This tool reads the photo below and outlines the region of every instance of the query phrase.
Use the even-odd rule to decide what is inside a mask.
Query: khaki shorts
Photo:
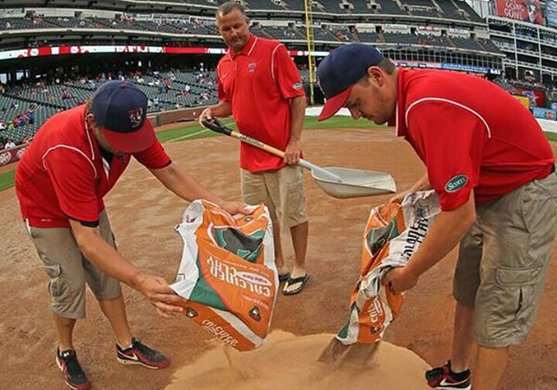
[[[533,181],[495,201],[477,206],[477,219],[461,242],[458,261],[454,281],[454,297],[460,303],[474,308],[474,313],[472,334],[476,342],[485,347],[498,348],[521,343],[527,338],[535,320],[557,230],[557,175],[553,173],[544,179]]]
[[[121,295],[121,287],[119,281],[104,274],[88,261],[80,251],[70,228],[43,228],[29,227],[29,233],[50,279],[48,288],[52,297],[51,307],[55,314],[65,318],[79,319],[85,317],[85,284],[88,284],[98,300],[112,299]],[[103,211],[99,216],[99,227],[101,236],[114,248],[116,248],[114,239],[106,212]]]
[[[249,204],[259,204],[264,203],[269,209],[272,221],[275,225],[279,221],[282,228],[290,228],[308,221],[303,183],[303,174],[301,166],[285,166],[284,168],[277,170],[252,173],[246,170],[241,169],[241,186],[243,201]]]

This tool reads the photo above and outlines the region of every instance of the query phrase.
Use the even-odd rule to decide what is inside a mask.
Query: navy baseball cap
[[[150,121],[146,118],[148,97],[132,83],[125,81],[109,81],[100,86],[93,96],[90,108],[90,112],[94,115],[97,123],[101,127],[103,134],[113,149],[126,153],[136,153],[147,149],[155,142],[156,136]]]
[[[326,57],[321,62],[317,70],[317,77],[320,86],[326,99],[327,99],[318,119],[320,121],[330,118],[343,107],[347,100],[351,90],[351,86],[360,79],[365,76],[369,67],[378,65],[384,58],[380,51],[372,46],[359,43],[351,43],[340,47],[334,50]]]

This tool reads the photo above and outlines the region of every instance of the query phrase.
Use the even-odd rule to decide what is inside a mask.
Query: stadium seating
[[[400,45],[409,45],[413,44],[416,45],[418,44],[418,40],[417,36],[412,34],[390,33],[384,33],[383,36],[384,36],[385,42]]]
[[[20,86],[7,89],[0,97],[0,121],[7,123],[11,122],[15,116],[27,110],[34,104],[36,117],[35,123],[0,132],[0,137],[10,137],[18,144],[24,136],[32,136],[49,117],[60,111],[79,105],[91,98],[96,88],[101,85],[103,81],[88,80],[83,78],[78,80],[68,80],[62,84],[50,83],[40,87],[32,86]],[[175,70],[167,72],[157,72],[151,75],[142,75],[135,78],[131,77],[127,78],[136,84],[149,98],[149,112],[154,112],[186,107],[193,107],[217,104],[219,100],[216,96],[216,74],[207,72],[203,73],[190,71]],[[169,80],[169,89],[160,92],[157,85],[164,79]],[[190,88],[189,94],[183,93],[187,84]]]
[[[285,8],[284,7],[279,5],[272,1],[268,0],[248,0],[247,3],[249,4],[249,8],[255,9],[268,10],[285,10]]]
[[[382,14],[403,15],[408,15],[408,14],[405,10],[401,9],[397,3],[395,1],[391,0],[376,0],[376,1],[380,6],[381,7],[380,12]]]
[[[192,36],[199,40],[212,35],[211,47],[219,36],[212,14],[213,10],[226,0],[164,0],[168,9],[148,7],[163,7],[147,0],[136,0],[125,5],[113,0],[54,0],[49,6],[91,10],[94,6],[104,10],[120,11],[117,18],[103,14],[75,12],[76,17],[31,15],[27,12],[25,17],[0,18],[0,31],[57,29],[56,33],[29,32],[30,37],[26,45],[31,47],[46,43],[40,36],[58,37],[63,44],[82,43],[84,38],[91,44],[105,44],[109,38],[113,42],[141,44],[155,42],[154,45],[182,46],[192,45]],[[394,24],[397,16],[405,16],[404,23],[414,26],[431,25],[424,19],[414,18],[410,23],[408,17],[453,19],[466,22],[484,22],[465,1],[457,0],[313,0],[315,26],[313,32],[319,52],[343,43],[355,41],[377,44],[390,50],[423,50],[423,46],[438,53],[447,48],[459,48],[475,53],[479,51],[502,53],[491,40],[456,37],[431,35],[394,32],[376,32],[375,27],[361,27],[359,32],[354,26],[360,23],[372,23],[377,26],[387,23]],[[49,83],[41,86],[21,85],[9,87],[0,97],[0,120],[6,122],[34,105],[36,116],[35,123],[2,132],[1,137],[9,136],[16,141],[33,134],[48,117],[59,111],[72,107],[89,99],[104,79],[82,78]],[[217,103],[215,74],[184,69],[176,69],[137,75],[127,74],[123,76],[136,84],[149,97],[149,112],[207,105]],[[306,28],[303,24],[304,0],[241,0],[254,22],[251,28],[252,33],[260,37],[280,40],[300,51],[306,40]],[[88,31],[64,36],[63,29],[116,30],[118,33],[104,32],[96,37]],[[156,38],[144,32],[155,32],[173,34]],[[14,40],[3,40],[3,48],[12,47]],[[133,8],[142,4],[144,14],[138,15]],[[193,5],[213,8],[202,13]],[[300,71],[303,80],[308,80],[308,71]],[[382,21],[376,19],[382,15],[395,15]],[[323,13],[338,14],[339,18],[330,15],[323,17]],[[162,84],[168,83],[168,88],[158,88]],[[274,10],[279,17],[271,19]],[[364,14],[372,14],[373,18],[367,18]],[[187,84],[190,93],[184,92]]]
[[[465,38],[457,37],[451,37],[451,39],[458,48],[470,50],[475,50],[486,51],[486,48],[485,48],[480,44],[474,40]]]
[[[378,33],[364,32],[358,32],[358,35],[361,42],[370,43],[378,43],[383,41],[381,37]]]

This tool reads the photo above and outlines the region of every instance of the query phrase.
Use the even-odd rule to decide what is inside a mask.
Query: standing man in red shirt
[[[286,152],[286,157],[282,159],[247,144],[241,143],[240,156],[242,193],[244,202],[252,204],[264,203],[269,207],[273,224],[276,259],[280,280],[287,280],[283,290],[284,295],[293,295],[301,291],[309,278],[305,268],[305,262],[309,228],[304,196],[302,168],[298,164],[301,152],[301,136],[305,111],[305,95],[299,74],[285,47],[277,41],[264,39],[251,35],[249,31],[249,21],[241,4],[231,1],[221,5],[216,13],[217,25],[224,40],[230,50],[220,61],[217,68],[218,92],[220,103],[203,111],[199,120],[233,115],[240,132]],[[284,261],[280,237],[280,225],[290,229],[295,254],[294,267],[288,274]]]
[[[337,49],[322,61],[317,72],[324,95],[328,99],[320,116],[321,120],[330,117],[342,107],[348,108],[355,119],[362,117],[381,124],[393,119],[398,136],[404,136],[425,164],[427,172],[408,192],[433,188],[439,196],[442,211],[436,219],[423,243],[405,267],[392,270],[383,282],[399,293],[414,287],[420,275],[436,264],[460,242],[459,258],[455,273],[453,294],[457,302],[452,357],[445,365],[428,371],[425,375],[430,386],[440,389],[471,389],[469,362],[472,344],[477,342],[478,348],[473,385],[473,390],[495,390],[504,373],[509,354],[509,347],[523,342],[532,328],[538,307],[557,229],[557,178],[554,172],[554,158],[550,145],[536,120],[520,103],[504,90],[484,79],[454,72],[398,69],[374,47],[360,44],[350,44]],[[391,199],[398,202],[404,197],[404,193]]]
[[[231,213],[245,212],[243,205],[235,202],[226,202],[209,193],[181,168],[173,163],[156,138],[153,128],[147,118],[147,96],[131,83],[111,80],[97,90],[91,102],[55,115],[42,126],[17,167],[16,176],[16,191],[25,225],[50,278],[49,290],[52,296],[52,306],[59,344],[55,359],[63,373],[66,383],[73,389],[84,390],[91,386],[76,357],[72,336],[76,320],[85,318],[85,283],[90,286],[115,333],[117,361],[126,364],[139,364],[157,370],[169,364],[165,356],[132,337],[127,319],[120,281],[126,283],[149,299],[161,316],[168,317],[182,310],[172,304],[180,301],[162,277],[151,275],[138,268],[118,253],[102,199],[114,185],[129,163],[132,155],[168,188],[186,201],[204,198],[218,204]]]

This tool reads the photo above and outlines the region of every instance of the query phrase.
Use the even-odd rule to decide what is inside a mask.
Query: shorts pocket
[[[62,290],[62,282],[61,278],[62,270],[60,264],[54,264],[52,265],[44,265],[44,268],[47,274],[50,278],[48,288],[50,292],[53,296],[57,296],[61,294]]]
[[[500,268],[496,270],[496,277],[497,281],[500,285],[512,287],[535,284],[543,272],[543,267],[537,267],[539,268],[527,269],[520,269],[504,268]]]
[[[497,269],[496,274],[496,285],[494,291],[493,304],[490,324],[496,333],[514,333],[517,338],[524,337],[528,334],[533,323],[539,300],[537,296],[538,284],[542,282],[543,278],[543,267],[528,269]]]
[[[288,220],[297,221],[305,218],[305,194],[303,184],[303,180],[293,183],[288,184],[287,189],[288,192],[286,202],[283,212]]]

